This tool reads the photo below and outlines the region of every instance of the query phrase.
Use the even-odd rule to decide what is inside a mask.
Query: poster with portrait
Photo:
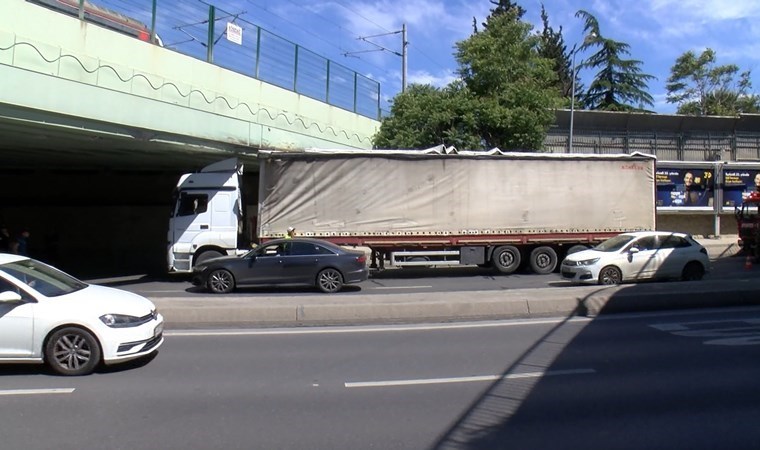
[[[742,201],[751,193],[756,191],[760,191],[760,166],[754,167],[733,167],[727,164],[723,170],[723,187],[722,208],[732,210],[737,206],[741,205]]]
[[[703,207],[714,207],[714,170],[710,168],[682,168],[678,167],[668,168],[659,167],[656,171],[656,182],[657,194],[656,201],[658,207],[688,208]]]

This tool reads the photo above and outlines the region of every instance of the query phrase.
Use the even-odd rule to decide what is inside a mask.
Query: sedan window
[[[288,250],[291,244],[288,243],[279,243],[265,246],[255,252],[259,256],[283,256],[288,254]]]
[[[660,248],[664,249],[667,248],[681,248],[690,247],[691,245],[687,240],[679,236],[670,235],[668,236],[662,236],[660,240]]]
[[[301,255],[299,256],[307,255],[334,254],[334,252],[319,245],[311,243],[305,242],[293,242],[290,252],[290,255]]]
[[[18,287],[7,281],[1,278],[0,279],[0,293],[8,291],[16,293],[20,295],[24,300],[29,301],[33,300],[29,294],[22,290]]]
[[[601,243],[594,248],[596,250],[606,252],[614,252],[620,250],[632,240],[634,239],[634,236],[628,235],[618,235],[607,240]]]
[[[635,242],[632,246],[633,247],[637,248],[641,251],[651,250],[655,250],[657,248],[656,237],[654,236],[647,236],[641,238]]]

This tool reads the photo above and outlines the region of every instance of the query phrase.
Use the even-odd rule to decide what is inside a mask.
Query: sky
[[[228,10],[240,8],[246,19],[295,43],[380,82],[383,109],[389,109],[388,102],[401,90],[402,80],[402,40],[400,31],[405,24],[407,30],[407,83],[426,83],[442,87],[456,78],[455,43],[472,35],[474,17],[481,24],[493,6],[489,0],[289,0],[216,0]],[[752,71],[753,91],[760,92],[760,0],[543,0],[550,24],[556,30],[561,28],[568,49],[584,39],[583,21],[574,15],[582,8],[599,20],[601,35],[630,45],[630,58],[642,61],[641,70],[657,78],[649,82],[649,92],[655,100],[654,110],[659,113],[674,113],[678,106],[666,102],[666,81],[677,58],[689,49],[698,54],[709,47],[717,53],[717,64],[737,64],[740,69]],[[526,11],[524,20],[534,25],[534,31],[541,32],[541,0],[516,0]],[[581,70],[580,75],[585,85],[589,84],[593,73]],[[577,54],[577,63],[589,55]]]

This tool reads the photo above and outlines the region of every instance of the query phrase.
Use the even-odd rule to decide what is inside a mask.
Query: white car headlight
[[[107,326],[113,328],[133,327],[140,325],[145,322],[144,318],[134,316],[118,314],[106,314],[98,318]]]
[[[594,264],[598,262],[600,258],[594,258],[590,259],[577,261],[575,261],[573,265],[580,266],[589,266]]]

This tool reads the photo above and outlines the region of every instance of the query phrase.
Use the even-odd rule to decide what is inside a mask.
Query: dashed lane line
[[[76,388],[55,388],[51,389],[20,389],[4,390],[0,390],[0,396],[28,395],[60,394],[69,394],[74,392]]]
[[[538,378],[546,376],[573,375],[591,374],[596,373],[594,369],[587,368],[583,369],[562,370],[539,372],[515,373],[504,375],[491,375],[460,377],[440,378],[418,379],[377,381],[353,382],[345,382],[344,385],[347,388],[390,387],[405,386],[472,382],[495,381],[511,379],[530,378]]]

